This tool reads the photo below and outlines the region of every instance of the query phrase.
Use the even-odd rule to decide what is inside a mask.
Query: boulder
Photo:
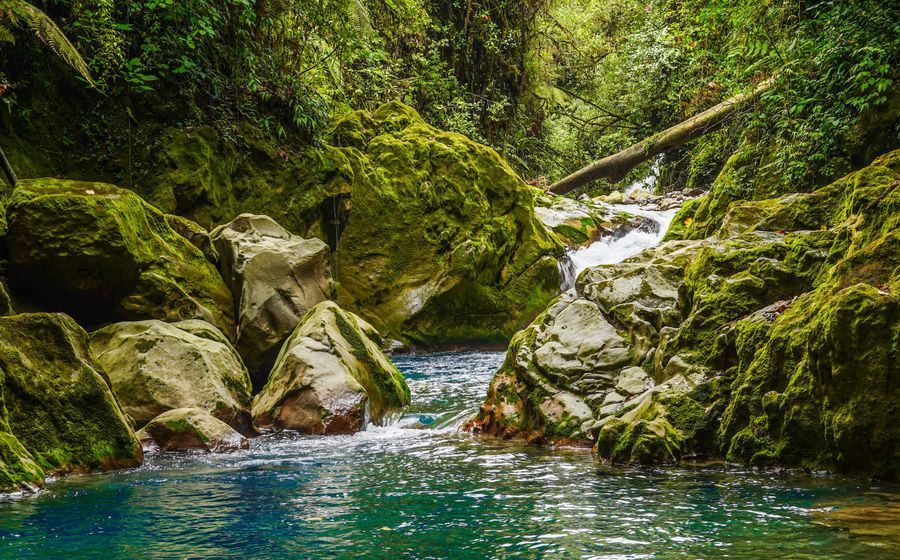
[[[71,318],[60,314],[35,313],[0,318],[0,430],[0,486],[15,486],[16,480],[40,484],[44,475],[140,466],[142,460],[141,447],[125,415],[111,389],[106,374],[90,352],[88,336]]]
[[[409,390],[401,374],[380,349],[382,340],[377,331],[362,319],[341,309],[334,302],[326,301],[315,306],[302,320],[282,348],[266,385],[254,399],[253,415],[258,425],[317,434],[351,433],[364,428],[367,416],[375,425],[383,424],[410,402]]]
[[[98,361],[108,374],[114,390],[126,412],[141,426],[168,410],[187,407],[205,410],[244,434],[253,433],[251,406],[251,386],[248,372],[228,340],[213,325],[197,320],[168,323],[156,320],[114,323],[91,334],[91,348]]]
[[[559,292],[560,277],[556,258],[563,253],[562,243],[534,216],[536,189],[528,186],[496,152],[461,135],[439,130],[426,124],[414,110],[399,103],[390,103],[371,113],[359,111],[341,117],[329,136],[331,145],[355,147],[341,150],[350,160],[353,171],[349,214],[340,233],[334,260],[339,282],[337,303],[371,322],[384,335],[422,346],[442,346],[450,344],[504,342],[528,322]]]
[[[292,234],[265,215],[241,214],[230,222],[213,229],[212,238],[221,256],[222,276],[230,283],[237,310],[238,332],[236,346],[255,375],[258,386],[262,386],[282,343],[291,333],[308,310],[320,302],[332,298],[334,289],[329,270],[330,250],[324,242],[316,238],[306,239]]]
[[[230,335],[233,331],[233,305],[230,292],[215,268],[198,249],[170,227],[163,214],[130,191],[105,184],[49,179],[21,180],[8,205],[10,278],[13,288],[48,309],[68,311],[87,323],[151,318],[172,321],[195,318],[206,320]]]
[[[197,408],[178,408],[164,412],[150,421],[136,434],[146,451],[171,451],[202,450],[215,453],[226,453],[249,449],[249,444],[247,439],[228,425],[210,414],[206,410]]]
[[[644,391],[650,380],[640,367],[659,343],[667,326],[677,325],[681,318],[676,305],[684,269],[701,247],[701,243],[674,242],[639,255],[622,263],[592,267],[580,275],[574,291],[562,295],[526,329],[515,336],[503,365],[489,387],[487,398],[476,417],[466,425],[475,431],[534,440],[593,443],[592,426],[599,419],[621,411],[623,402]],[[642,381],[646,387],[636,390]]]

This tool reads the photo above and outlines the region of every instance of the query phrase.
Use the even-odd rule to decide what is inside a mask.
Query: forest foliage
[[[434,126],[462,132],[497,149],[526,177],[538,183],[551,181],[596,158],[607,155],[772,76],[777,85],[720,131],[696,141],[686,164],[694,176],[714,173],[727,155],[748,138],[780,179],[795,185],[813,184],[833,175],[846,141],[864,121],[898,101],[897,69],[900,58],[900,10],[893,2],[870,0],[263,0],[31,0],[61,26],[87,62],[94,87],[104,99],[125,99],[128,104],[176,103],[187,108],[179,125],[214,124],[225,136],[236,135],[240,122],[253,122],[277,139],[316,143],[331,117],[355,108],[371,109],[386,101],[401,100],[413,106]],[[12,16],[9,7],[24,0],[4,0],[0,7],[0,69],[27,49],[30,29]],[[17,90],[36,87],[0,70],[0,99],[15,112]]]

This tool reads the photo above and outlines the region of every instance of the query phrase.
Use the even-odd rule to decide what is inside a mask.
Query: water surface
[[[801,477],[707,469],[640,470],[606,468],[594,462],[588,450],[538,448],[460,433],[454,427],[483,400],[489,379],[502,360],[502,353],[468,352],[394,358],[410,382],[414,403],[398,424],[345,437],[308,437],[284,433],[253,439],[250,451],[232,455],[171,454],[151,456],[141,469],[59,480],[38,496],[0,502],[0,558],[134,558],[384,558],[594,558],[617,559],[646,558],[897,558],[885,534],[897,528],[895,489],[830,477]],[[876,531],[861,531],[857,519],[852,533],[820,525],[820,516],[844,511],[864,520],[882,516]]]

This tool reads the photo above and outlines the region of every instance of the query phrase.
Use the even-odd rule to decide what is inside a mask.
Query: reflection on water
[[[896,490],[827,477],[812,478],[690,469],[660,470],[609,469],[596,464],[588,451],[538,448],[460,433],[454,429],[482,400],[490,377],[502,361],[501,353],[446,353],[396,358],[413,392],[413,406],[397,424],[351,436],[307,437],[284,433],[256,438],[250,451],[228,456],[166,454],[149,458],[146,465],[133,471],[73,478],[55,483],[39,496],[0,503],[0,557],[5,558],[397,558],[827,558],[896,558],[886,538],[857,539],[852,531],[832,529],[812,517],[865,501],[867,493],[895,497]]]

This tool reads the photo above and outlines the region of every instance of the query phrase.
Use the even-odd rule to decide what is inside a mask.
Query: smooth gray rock
[[[221,273],[232,291],[236,306],[238,331],[236,346],[254,375],[254,381],[258,386],[262,385],[281,345],[294,329],[309,309],[333,296],[334,288],[329,269],[330,250],[324,242],[318,239],[306,239],[292,234],[266,215],[241,214],[230,222],[214,229],[210,235],[219,253]]]
[[[140,427],[165,411],[186,407],[203,409],[243,433],[254,433],[251,414],[251,388],[249,375],[236,351],[218,329],[200,320],[189,320],[176,323],[149,320],[145,321],[114,323],[91,334],[91,350],[109,376],[114,391],[126,411]]]

